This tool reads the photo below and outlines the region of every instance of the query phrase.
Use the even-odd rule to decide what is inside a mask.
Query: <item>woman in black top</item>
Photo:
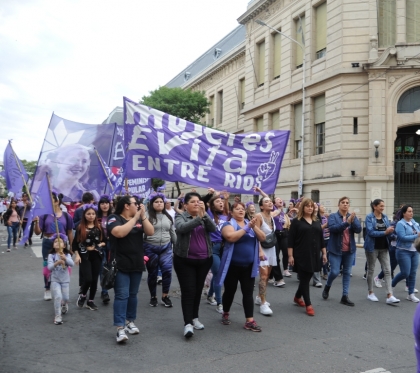
[[[320,251],[322,251],[322,262],[327,263],[326,252],[321,224],[315,213],[314,202],[308,198],[304,198],[299,206],[297,217],[292,221],[288,237],[288,248],[289,264],[293,266],[298,273],[300,281],[299,286],[294,298],[294,302],[299,306],[306,307],[306,313],[310,316],[314,316],[315,313],[310,300],[309,284],[314,272],[320,270],[321,264],[321,259]],[[303,296],[304,301],[300,298]]]
[[[111,247],[111,256],[115,256],[116,266],[118,270],[115,281],[114,291],[115,295],[114,306],[114,324],[117,328],[117,332],[116,339],[117,343],[124,342],[128,339],[126,332],[130,334],[138,334],[139,330],[134,323],[137,311],[137,296],[143,272],[145,268],[144,262],[143,239],[144,234],[150,236],[154,234],[154,227],[146,217],[144,205],[138,203],[133,196],[124,196],[118,200],[115,213],[108,217],[107,226]]]
[[[72,246],[75,253],[75,264],[80,264],[80,270],[82,274],[83,284],[77,302],[77,306],[81,308],[84,306],[87,296],[87,292],[90,288],[89,294],[89,298],[85,306],[91,310],[97,310],[98,308],[94,302],[102,260],[102,248],[106,245],[101,227],[97,219],[97,206],[92,204],[87,204],[83,206],[83,212],[82,219],[76,230],[76,235],[73,241]]]

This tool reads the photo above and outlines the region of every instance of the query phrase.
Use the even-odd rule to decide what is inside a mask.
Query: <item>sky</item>
[[[237,26],[237,18],[245,12],[249,0],[177,0],[146,1],[142,0],[1,0],[0,11],[0,159],[9,140],[12,139],[13,148],[20,159],[38,160],[39,155],[52,113],[69,120],[91,124],[101,124],[116,106],[122,106],[123,95],[137,102],[149,92],[165,84]]]

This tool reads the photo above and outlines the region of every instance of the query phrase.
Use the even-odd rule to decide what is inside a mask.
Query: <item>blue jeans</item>
[[[213,245],[213,263],[211,269],[213,276],[212,278],[208,295],[212,296],[214,292],[217,304],[221,304],[222,302],[222,296],[221,294],[222,286],[218,286],[214,284],[214,280],[216,276],[218,273],[220,265],[220,253],[221,243],[217,243]]]
[[[114,326],[124,327],[126,320],[130,322],[136,320],[137,304],[137,297],[143,272],[123,272],[118,270],[115,282],[114,291],[115,295],[114,304]]]
[[[396,258],[400,267],[400,272],[396,275],[392,281],[392,287],[395,287],[397,283],[404,279],[407,279],[408,293],[413,295],[414,291],[417,269],[419,262],[419,255],[417,251],[410,251],[396,248]]]
[[[343,252],[342,255],[337,255],[331,252],[329,254],[330,270],[331,268],[328,278],[326,286],[331,286],[333,281],[339,275],[340,271],[340,266],[343,266],[342,280],[343,286],[343,296],[348,296],[350,283],[350,279],[351,269],[354,262],[355,257],[355,253]]]
[[[11,240],[13,235],[13,246],[16,246],[17,236],[18,231],[19,227],[19,222],[13,222],[11,226],[8,225],[7,228],[8,235],[7,246],[9,250],[10,248]]]

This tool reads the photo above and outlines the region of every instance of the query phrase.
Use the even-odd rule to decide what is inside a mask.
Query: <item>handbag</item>
[[[274,230],[272,232],[266,235],[266,237],[265,241],[261,241],[260,243],[262,247],[263,248],[268,249],[275,246],[277,243],[277,239]]]
[[[413,242],[415,249],[416,247],[416,250],[420,252],[420,237],[418,237],[414,240],[414,244]]]
[[[116,262],[114,258],[109,268],[107,266],[103,266],[103,277],[101,281],[101,285],[103,289],[109,290],[113,288],[114,288],[116,276],[118,271],[116,267]]]

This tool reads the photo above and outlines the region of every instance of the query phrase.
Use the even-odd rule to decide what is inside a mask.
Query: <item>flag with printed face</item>
[[[35,217],[47,214],[52,214],[54,211],[52,203],[51,196],[48,185],[47,175],[44,175],[39,187],[38,191],[32,202],[32,204],[30,207],[28,219],[21,241],[20,240],[19,245],[22,245],[28,240],[30,231],[30,227],[34,217]]]
[[[21,192],[23,187],[25,183],[28,179],[28,175],[21,161],[17,157],[13,150],[10,142],[9,142],[4,153],[3,166],[4,164],[4,175],[6,182],[7,189],[15,194]]]

